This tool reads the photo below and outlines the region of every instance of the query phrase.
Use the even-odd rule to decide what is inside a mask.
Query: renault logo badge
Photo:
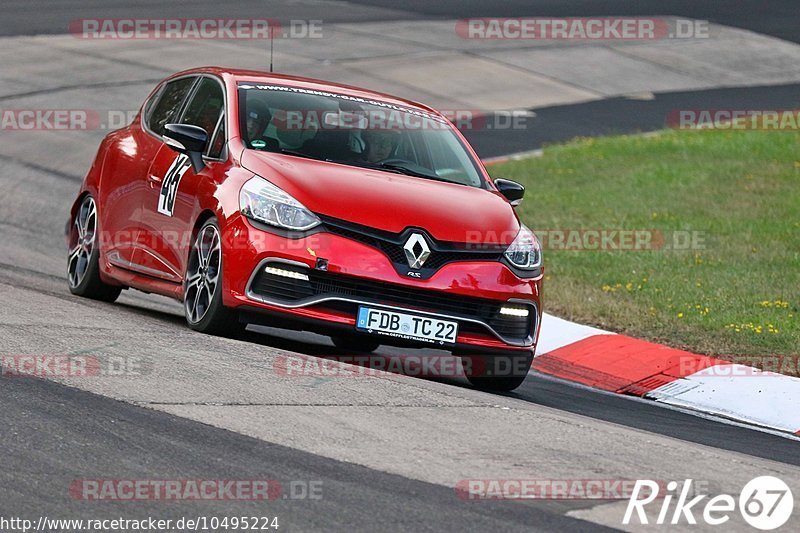
[[[430,255],[431,251],[423,235],[414,232],[408,239],[403,247],[408,264],[410,268],[415,269],[421,268]]]

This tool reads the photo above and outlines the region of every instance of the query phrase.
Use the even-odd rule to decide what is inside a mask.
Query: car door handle
[[[156,188],[156,187],[161,185],[163,178],[159,176],[152,175],[148,175],[148,184],[149,182],[151,188]]]

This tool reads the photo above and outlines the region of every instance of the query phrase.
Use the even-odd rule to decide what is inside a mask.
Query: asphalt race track
[[[478,0],[407,0],[401,3],[391,0],[356,0],[352,2],[319,2],[312,0],[285,2],[271,0],[256,2],[245,0],[230,0],[223,3],[212,0],[200,0],[191,3],[191,17],[242,17],[265,16],[277,18],[319,18],[332,22],[346,21],[403,20],[441,18],[542,16],[548,17],[673,15],[705,20],[742,28],[796,42],[800,39],[796,22],[797,4],[791,0],[741,0],[736,2],[681,0],[665,2],[657,0],[578,0],[566,2],[559,0],[508,0],[501,2],[489,2]],[[28,2],[24,0],[10,0],[4,3],[4,16],[0,24],[0,35],[58,34],[64,32],[65,21],[93,17],[153,17],[155,9],[161,18],[188,16],[184,2],[165,3],[143,0],[103,2],[99,0],[73,0],[42,2]],[[34,5],[46,6],[47,10],[31,9]]]
[[[393,374],[352,377],[292,377],[280,372],[280,363],[294,357],[340,355],[325,336],[252,327],[240,340],[210,337],[187,330],[179,303],[129,290],[113,305],[71,297],[64,276],[66,257],[63,232],[68,210],[103,132],[71,133],[1,133],[0,218],[3,254],[0,260],[0,355],[89,355],[135,362],[137,370],[119,375],[45,380],[0,375],[0,517],[98,518],[263,515],[280,517],[281,531],[532,531],[598,531],[606,524],[617,528],[626,502],[584,500],[505,502],[460,500],[453,487],[466,479],[610,479],[703,480],[713,493],[737,493],[750,478],[769,474],[800,487],[800,443],[794,439],[586,389],[534,374],[514,393],[497,395],[476,391],[459,379],[424,379]],[[269,16],[351,21],[494,15],[652,14],[664,12],[709,19],[796,41],[796,7],[790,2],[770,2],[770,10],[754,15],[757,2],[721,3],[680,1],[668,9],[660,2],[507,2],[490,13],[485,2],[409,2],[369,1],[351,3],[310,1],[259,3]],[[654,129],[663,126],[664,109],[723,102],[719,107],[798,104],[798,85],[662,94],[650,101],[620,99],[537,110],[538,128],[524,138],[495,138],[485,130],[472,138],[483,156],[498,156],[581,135]],[[321,499],[281,497],[271,502],[90,502],[70,497],[69,484],[77,479],[257,479],[278,479],[284,487],[320,483]],[[4,3],[0,35],[59,34],[69,20],[91,16],[218,16],[221,2],[197,2],[189,15],[177,3],[77,1],[46,3],[15,0]],[[126,90],[125,83],[111,80],[100,90],[120,108],[144,87]],[[21,84],[36,88],[35,77],[47,74],[2,65]],[[254,16],[251,2],[225,2],[225,17]],[[36,89],[0,103],[4,107],[36,106]],[[71,106],[60,94],[41,90],[41,107]],[[409,352],[383,348],[378,353],[392,358]],[[746,530],[735,518],[728,530]]]
[[[268,513],[282,518],[286,530],[335,530],[370,531],[406,528],[415,531],[435,530],[440,523],[464,531],[521,530],[537,526],[547,530],[587,528],[580,521],[562,516],[559,510],[505,501],[469,507],[454,499],[452,489],[329,459],[198,424],[180,418],[129,405],[48,382],[21,378],[4,381],[0,394],[4,406],[20,406],[14,409],[4,409],[3,428],[15,437],[4,443],[5,464],[29,465],[22,471],[5,468],[0,479],[4,488],[3,515],[96,516],[128,516],[129,503],[119,503],[96,510],[87,501],[78,506],[68,500],[62,488],[89,471],[96,473],[113,472],[121,478],[148,478],[154,471],[179,473],[183,477],[238,479],[262,478],[275,479],[313,480],[324,484],[324,499],[306,502],[278,500],[269,504]],[[163,502],[137,504],[133,517],[152,515],[174,519],[198,513],[197,505],[188,504],[164,506]],[[224,502],[202,508],[205,514],[236,516],[262,515],[265,511],[263,504],[251,502]],[[32,463],[30,455],[33,448],[42,459]],[[124,456],[124,468],[118,465]]]

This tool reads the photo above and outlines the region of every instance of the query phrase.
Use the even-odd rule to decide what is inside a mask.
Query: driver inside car
[[[248,139],[251,147],[258,149],[272,151],[280,151],[280,146],[277,140],[265,136],[265,132],[272,118],[272,115],[267,105],[258,101],[248,102],[247,109],[246,124]]]
[[[363,160],[370,163],[375,163],[383,161],[391,157],[399,144],[400,138],[400,133],[392,130],[364,130],[361,135],[365,145],[363,156]]]

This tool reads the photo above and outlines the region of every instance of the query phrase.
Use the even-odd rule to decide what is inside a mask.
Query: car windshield
[[[483,188],[485,184],[478,166],[448,121],[420,110],[379,101],[323,91],[284,86],[241,83],[239,89],[241,136],[249,149],[274,152],[367,168]]]

